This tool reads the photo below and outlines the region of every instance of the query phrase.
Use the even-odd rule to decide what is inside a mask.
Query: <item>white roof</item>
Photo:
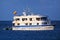
[[[46,17],[47,16],[37,15],[25,15],[27,16],[21,15],[23,16],[14,16],[14,18],[29,18],[40,17],[38,18],[42,17]]]
[[[47,17],[43,15],[38,15],[30,14],[32,15],[27,15],[26,12],[23,12],[23,15],[19,16],[20,15],[15,15],[14,18],[21,18],[19,17],[23,18],[27,18],[38,17]]]

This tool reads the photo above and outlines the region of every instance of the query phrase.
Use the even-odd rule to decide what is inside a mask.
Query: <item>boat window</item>
[[[43,22],[42,24],[47,24],[47,22]]]
[[[13,23],[13,26],[15,26],[15,23]]]
[[[20,23],[17,23],[17,25],[20,25]]]
[[[41,20],[47,20],[47,17],[42,17]]]
[[[25,25],[28,25],[28,23],[25,23]]]
[[[28,19],[26,18],[22,18],[22,21],[26,21]]]
[[[32,21],[32,18],[29,18],[30,21]]]
[[[29,23],[29,25],[32,25],[32,23]]]
[[[37,21],[41,20],[39,19],[41,18],[36,18]]]
[[[16,21],[21,19],[18,18],[15,19]]]
[[[39,25],[39,23],[36,24]]]

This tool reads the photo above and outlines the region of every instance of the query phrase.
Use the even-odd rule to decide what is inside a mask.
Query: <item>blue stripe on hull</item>
[[[25,25],[23,26],[13,26],[16,27],[36,27],[43,26],[41,27],[46,26],[52,26],[50,25],[28,25],[30,26]]]

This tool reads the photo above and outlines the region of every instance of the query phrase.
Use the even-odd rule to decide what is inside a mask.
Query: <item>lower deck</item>
[[[54,26],[43,26],[31,27],[26,27],[28,26],[24,27],[20,26],[22,27],[12,27],[12,30],[54,30]]]

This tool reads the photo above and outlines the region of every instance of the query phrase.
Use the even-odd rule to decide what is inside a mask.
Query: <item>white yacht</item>
[[[52,25],[51,24],[51,23],[48,17],[46,16],[40,15],[36,15],[32,14],[28,15],[26,13],[28,12],[25,11],[24,10],[23,15],[19,16],[20,15],[14,15],[13,20],[12,24],[13,22],[12,30],[32,30],[30,31],[34,30],[38,30],[36,31],[41,30],[54,30],[54,26]],[[13,13],[16,14],[16,11]],[[28,13],[28,14],[29,14],[30,13]]]

